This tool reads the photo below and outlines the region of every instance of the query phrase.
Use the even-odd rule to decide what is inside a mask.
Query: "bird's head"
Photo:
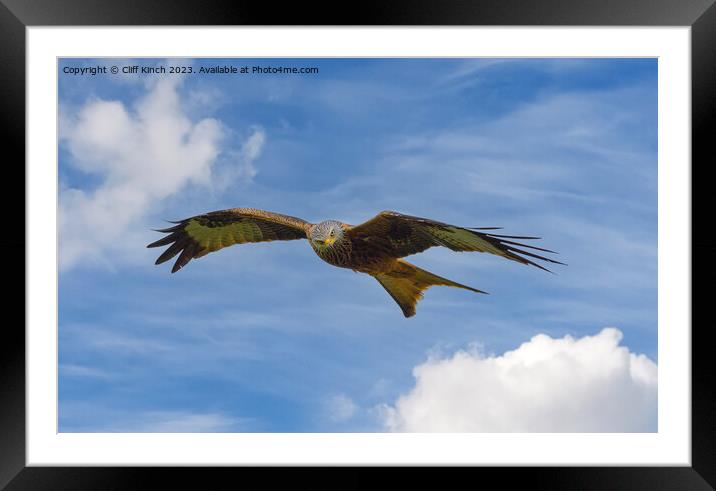
[[[333,220],[329,220],[317,224],[313,226],[310,232],[310,242],[317,248],[322,249],[332,247],[336,242],[340,243],[344,235],[343,229],[340,222]]]

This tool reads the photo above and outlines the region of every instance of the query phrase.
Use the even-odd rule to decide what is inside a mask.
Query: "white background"
[[[27,245],[27,465],[136,465],[328,464],[607,465],[690,465],[690,364],[691,317],[690,274],[690,28],[673,28],[421,28],[232,28],[27,28]],[[150,57],[654,57],[658,57],[659,109],[658,218],[659,315],[658,338],[659,382],[658,433],[648,434],[277,434],[145,434],[57,434],[57,260],[56,245],[57,177],[57,57]]]

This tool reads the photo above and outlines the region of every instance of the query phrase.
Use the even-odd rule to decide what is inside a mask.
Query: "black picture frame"
[[[2,129],[5,192],[1,193],[4,209],[15,222],[24,197],[13,194],[25,180],[19,164],[25,157],[25,30],[27,26],[198,25],[407,25],[676,26],[691,26],[692,114],[692,265],[692,311],[692,467],[518,467],[459,469],[460,474],[480,472],[480,478],[496,477],[505,485],[519,480],[542,489],[713,489],[716,485],[716,386],[707,325],[695,325],[693,315],[703,311],[714,269],[711,257],[716,250],[711,214],[715,193],[697,193],[711,186],[705,172],[713,161],[710,148],[716,113],[716,0],[494,0],[475,2],[455,0],[437,2],[421,1],[362,2],[353,8],[337,4],[334,12],[320,4],[284,3],[279,7],[271,3],[214,1],[194,2],[183,0],[129,0],[122,2],[90,0],[0,0],[0,118]],[[218,478],[241,479],[274,476],[269,469],[223,468],[26,467],[25,436],[25,334],[20,322],[4,322],[0,347],[0,488],[11,490],[28,489],[134,489],[178,479],[185,485],[205,486]],[[6,283],[5,308],[24,305],[25,264],[15,259],[25,248],[24,234],[16,233],[1,242],[5,274],[9,269],[24,279]],[[335,485],[339,489],[373,483],[372,469],[351,468]],[[289,471],[295,486],[302,479],[324,478],[328,483],[331,475],[298,468]],[[423,480],[423,470],[414,470],[413,475]],[[452,479],[472,476],[451,475]]]

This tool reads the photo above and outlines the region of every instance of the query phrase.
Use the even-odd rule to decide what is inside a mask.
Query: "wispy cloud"
[[[224,191],[231,185],[237,181],[247,182],[252,180],[256,175],[258,171],[254,164],[261,154],[263,150],[266,140],[266,132],[261,126],[254,126],[251,130],[248,136],[246,137],[238,150],[232,150],[228,151],[218,166],[215,177],[213,180],[214,188],[220,192]]]
[[[329,398],[326,405],[327,405],[328,415],[331,420],[337,422],[343,422],[351,419],[356,413],[358,411],[358,407],[352,399],[344,394],[339,394]]]
[[[59,363],[59,373],[61,377],[73,377],[97,379],[109,379],[113,378],[113,374],[105,370],[90,366],[86,366],[75,364],[69,364]]]
[[[631,200],[635,206],[643,206],[643,202],[634,200],[630,188],[615,186],[613,180],[618,176],[622,181],[636,179],[640,186],[648,186],[655,191],[656,152],[628,138],[636,127],[648,120],[648,115],[641,116],[625,101],[633,99],[647,107],[650,95],[631,88],[605,92],[581,93],[563,93],[520,106],[497,119],[464,124],[458,127],[405,136],[390,143],[380,166],[395,175],[400,175],[402,185],[406,187],[427,179],[438,189],[451,189],[460,196],[497,198],[524,207],[527,203],[536,204],[552,199],[590,200],[594,203],[624,204]]]
[[[209,412],[149,410],[139,409],[120,409],[80,404],[70,404],[63,408],[61,416],[66,422],[61,421],[62,431],[70,433],[95,432],[150,433],[201,433],[234,432],[245,431],[257,422],[249,418],[237,418],[221,412]]]

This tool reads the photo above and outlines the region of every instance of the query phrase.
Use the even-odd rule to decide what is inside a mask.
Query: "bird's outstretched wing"
[[[184,266],[193,258],[198,258],[215,251],[236,244],[273,241],[278,240],[293,240],[307,238],[307,232],[311,224],[298,218],[251,208],[235,208],[226,210],[216,211],[178,221],[175,226],[157,231],[170,234],[165,237],[148,245],[149,248],[170,245],[158,258],[154,264],[160,264],[180,254],[172,269],[172,274]]]
[[[490,233],[482,232],[478,230],[491,230],[496,228],[464,228],[424,218],[405,215],[392,211],[384,211],[364,223],[350,228],[348,232],[354,240],[384,246],[384,239],[387,239],[390,250],[385,252],[399,258],[418,253],[435,246],[443,246],[455,251],[467,251],[486,252],[525,264],[532,265],[544,270],[550,271],[528,258],[532,258],[556,264],[565,264],[522,249],[527,248],[548,253],[555,253],[553,251],[516,242],[508,239],[539,239],[535,237],[497,235]]]

